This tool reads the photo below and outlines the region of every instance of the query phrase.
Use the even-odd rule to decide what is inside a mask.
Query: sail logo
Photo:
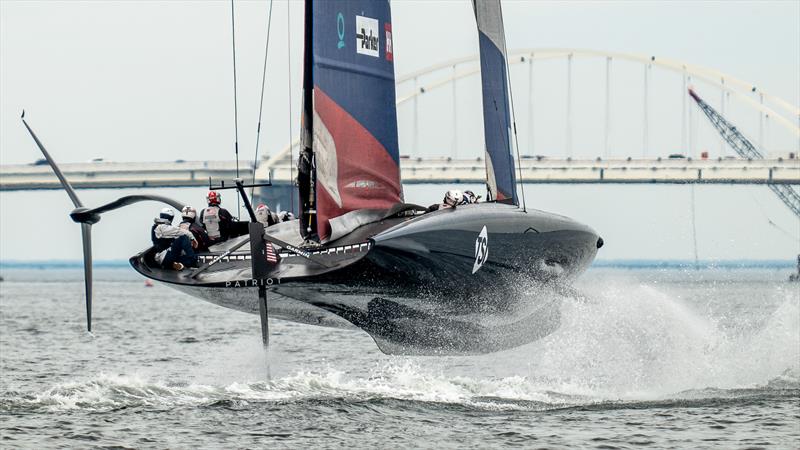
[[[337,30],[338,40],[337,49],[341,49],[345,47],[344,36],[345,38],[345,26],[343,14],[340,11],[337,16]]]
[[[357,180],[347,184],[345,187],[349,188],[364,189],[382,189],[383,185],[377,181],[369,180]]]
[[[386,41],[385,48],[386,48],[385,53],[385,57],[387,61],[393,61],[393,51],[392,32],[392,28],[390,23],[385,23],[384,27],[385,33],[385,43]]]
[[[356,45],[357,53],[367,55],[374,57],[379,57],[379,21],[376,19],[360,16],[356,16]]]
[[[472,274],[476,273],[488,259],[488,235],[486,227],[484,225],[475,242],[475,261],[473,267]]]

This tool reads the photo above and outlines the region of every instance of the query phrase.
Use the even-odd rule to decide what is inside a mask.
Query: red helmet
[[[219,205],[221,202],[221,194],[215,191],[209,191],[207,195],[207,201],[210,206]]]

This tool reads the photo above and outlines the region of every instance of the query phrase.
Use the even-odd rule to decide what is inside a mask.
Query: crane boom
[[[703,100],[690,87],[689,94],[703,112],[709,119],[711,123],[721,136],[740,157],[751,159],[763,159],[764,155],[734,126]],[[800,194],[789,185],[768,183],[768,186],[791,211],[800,219]]]

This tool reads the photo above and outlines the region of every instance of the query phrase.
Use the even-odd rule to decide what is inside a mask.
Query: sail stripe
[[[511,125],[508,89],[507,64],[504,31],[500,0],[472,0],[479,32],[483,111],[487,175],[487,199],[517,204],[515,167],[511,139]]]
[[[318,234],[323,241],[330,236],[329,220],[351,211],[359,209],[387,209],[402,201],[399,168],[382,145],[374,136],[343,108],[327,96],[320,86],[315,86],[315,105],[314,138],[317,154],[317,196]],[[329,138],[323,138],[322,133],[329,133]],[[335,175],[330,175],[330,171],[335,171]]]

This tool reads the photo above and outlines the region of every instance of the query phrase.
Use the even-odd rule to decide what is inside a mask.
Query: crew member
[[[460,190],[448,190],[445,195],[441,204],[434,204],[427,208],[426,212],[430,212],[435,211],[441,209],[450,208],[454,208],[458,205],[462,204],[464,197]]]
[[[207,233],[203,227],[196,222],[196,218],[197,214],[195,208],[186,205],[181,211],[182,217],[182,221],[179,226],[181,229],[190,231],[194,237],[194,240],[197,244],[196,251],[200,252],[207,251],[210,244],[210,241]]]
[[[480,195],[476,195],[473,191],[469,190],[465,190],[463,193],[463,199],[461,204],[471,204],[478,203],[481,197]]]
[[[194,252],[192,242],[194,238],[191,232],[172,225],[174,217],[174,211],[170,208],[164,208],[160,213],[158,217],[154,219],[154,224],[151,229],[151,239],[156,252],[154,259],[158,263],[164,268],[170,267],[175,270],[181,270],[186,266],[197,267],[197,257]]]
[[[208,191],[207,198],[208,207],[201,212],[200,220],[208,235],[211,244],[218,243],[227,240],[230,236],[230,231],[232,226],[233,218],[231,214],[225,209],[220,206],[221,200],[221,194],[215,191]]]
[[[280,222],[285,222],[290,221],[295,219],[295,217],[293,213],[289,211],[281,211],[277,214]]]
[[[262,203],[258,205],[255,211],[256,220],[261,223],[266,227],[274,225],[280,222],[280,221],[277,215],[271,211],[267,205]]]

